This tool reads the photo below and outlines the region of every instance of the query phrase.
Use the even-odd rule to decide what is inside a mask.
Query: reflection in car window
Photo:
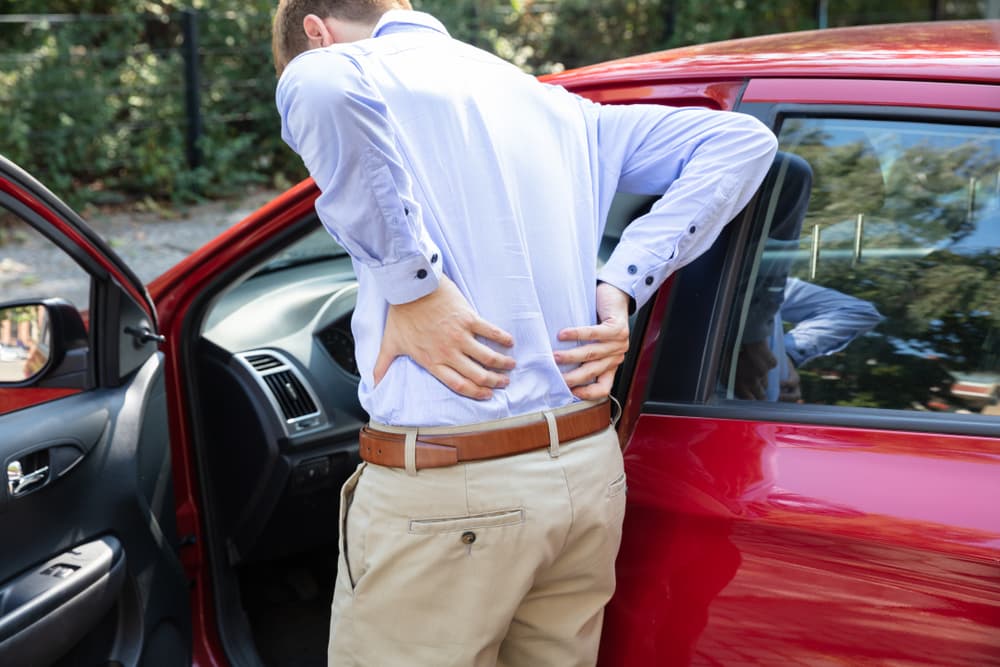
[[[765,186],[762,240],[754,246],[747,289],[719,379],[719,390],[724,397],[899,409],[1000,413],[1000,128],[877,120],[797,118],[786,120],[779,135],[780,151]]]

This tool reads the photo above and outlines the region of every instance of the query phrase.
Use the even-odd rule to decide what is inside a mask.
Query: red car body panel
[[[80,392],[76,389],[43,388],[32,387],[0,387],[0,414],[4,414],[68,396]]]
[[[653,83],[648,85],[635,85],[621,88],[591,89],[579,92],[593,101],[608,104],[657,103],[675,106],[698,106],[723,110],[731,110],[740,97],[740,91],[746,83],[742,80],[734,81]]]
[[[872,26],[771,35],[681,48],[599,64],[551,76],[546,79],[581,92],[591,88],[614,88],[652,81],[721,81],[763,77],[890,79],[995,83],[997,79],[999,20],[969,22],[958,21],[921,24]]]
[[[997,511],[1000,444],[996,439],[717,419],[642,415],[625,451],[629,495],[623,543],[618,562],[619,588],[607,612],[601,665],[649,665],[699,663],[819,664],[834,657],[851,665],[883,659],[906,664],[988,664],[1000,658],[1000,515]]]
[[[762,78],[749,81],[741,102],[832,104],[866,105],[993,111],[1000,107],[1000,89],[995,85],[952,83],[947,85],[947,95],[941,95],[941,84],[934,82],[912,81],[858,80],[809,80],[780,78],[772,79]]]

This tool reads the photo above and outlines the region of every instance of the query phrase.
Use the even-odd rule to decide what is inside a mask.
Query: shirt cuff
[[[393,263],[369,268],[372,277],[380,293],[392,305],[414,301],[433,292],[439,285],[442,269],[442,263],[439,252],[435,249],[431,249],[428,256],[420,254],[410,256]]]
[[[786,353],[792,360],[796,367],[800,367],[804,364],[821,355],[817,352],[815,344],[807,344],[801,347],[796,339],[794,331],[790,331],[785,334],[784,339]]]
[[[654,294],[670,274],[671,262],[637,245],[622,241],[616,247],[608,261],[597,274],[599,280],[610,284],[630,295],[633,299],[637,308],[641,308]]]

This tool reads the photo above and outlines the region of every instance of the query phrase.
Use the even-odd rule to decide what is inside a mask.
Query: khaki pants
[[[614,589],[614,561],[620,542],[625,503],[625,478],[617,436],[611,427],[597,434],[520,455],[441,468],[424,469],[411,476],[404,470],[362,463],[342,490],[340,556],[333,610],[328,658],[330,667],[443,667],[447,666],[566,667],[595,664],[604,608]],[[448,429],[421,429],[424,434]]]

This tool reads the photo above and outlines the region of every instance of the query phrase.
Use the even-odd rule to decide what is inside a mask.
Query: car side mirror
[[[71,304],[63,299],[51,298],[0,303],[0,385],[14,385],[40,387],[86,388],[88,367],[87,359],[89,350],[87,330],[79,311]]]

